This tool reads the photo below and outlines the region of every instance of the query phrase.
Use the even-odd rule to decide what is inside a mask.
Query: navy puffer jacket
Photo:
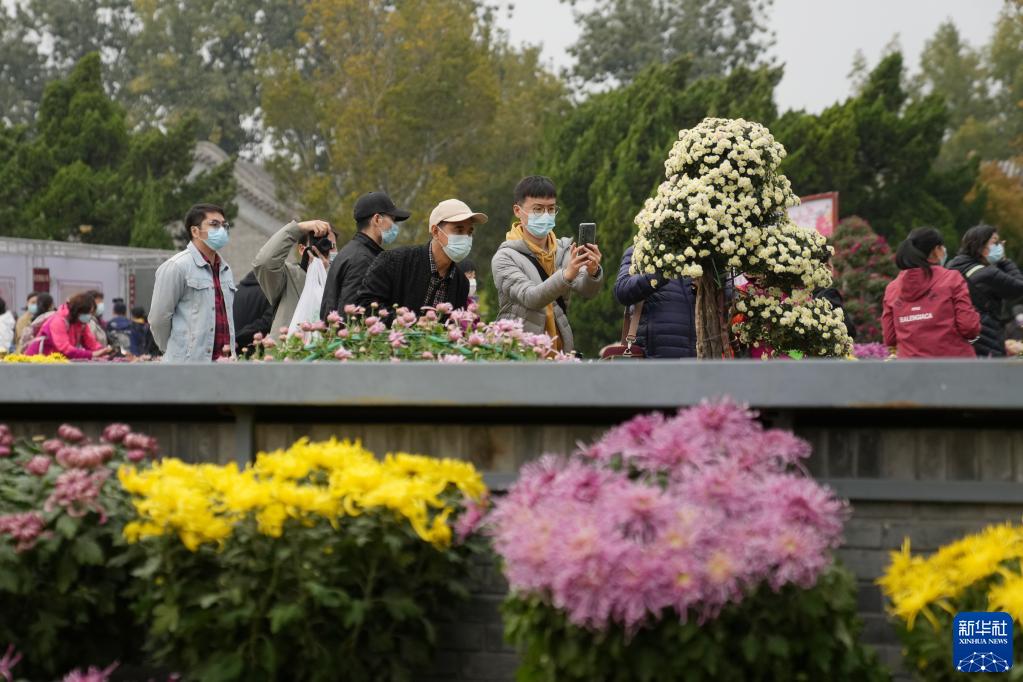
[[[641,301],[645,301],[637,335],[637,344],[642,347],[646,356],[653,358],[683,358],[696,356],[695,296],[690,278],[669,280],[665,285],[659,282],[655,289],[650,283],[652,277],[644,274],[629,275],[633,248],[629,247],[624,253],[614,289],[615,298],[622,306],[631,306]]]

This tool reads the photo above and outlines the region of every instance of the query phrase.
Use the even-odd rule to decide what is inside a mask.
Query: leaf
[[[132,575],[139,578],[147,579],[151,578],[156,574],[162,563],[162,557],[158,554],[153,554],[139,567],[132,571]]]
[[[201,682],[225,682],[238,680],[242,675],[244,664],[241,651],[235,651],[219,657],[200,669],[197,676]]]
[[[58,518],[55,525],[57,532],[65,538],[70,539],[74,537],[78,530],[79,524],[77,520],[66,514],[61,514]]]
[[[420,615],[421,609],[411,597],[405,595],[395,594],[387,594],[381,600],[389,613],[395,620],[402,621]]]
[[[104,562],[104,553],[98,543],[90,537],[84,535],[77,538],[74,542],[71,549],[72,554],[76,560],[85,565],[102,565]]]
[[[290,624],[304,615],[304,610],[299,603],[291,602],[293,603],[279,604],[272,608],[269,613],[270,625],[271,633],[276,634]]]
[[[784,658],[788,656],[789,652],[789,646],[787,642],[783,637],[776,635],[772,635],[767,638],[766,645],[767,651],[776,656]]]
[[[202,596],[198,601],[199,606],[203,609],[207,609],[214,604],[220,601],[223,596],[219,593],[211,593]]]
[[[62,553],[57,563],[55,586],[59,594],[66,594],[71,585],[77,576],[77,567],[75,564],[74,559],[70,553]]]
[[[353,628],[362,624],[365,615],[366,603],[364,600],[352,600],[349,605],[348,609],[344,614],[342,620],[343,625],[348,628]]]
[[[153,617],[151,627],[153,632],[157,634],[171,633],[176,631],[179,623],[179,613],[176,604],[158,604],[153,610]]]

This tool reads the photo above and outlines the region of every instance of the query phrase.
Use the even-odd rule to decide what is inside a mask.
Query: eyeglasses
[[[226,221],[222,221],[214,219],[205,221],[205,223],[212,229],[217,229],[221,227],[227,230],[230,230],[232,226]]]
[[[539,206],[535,206],[528,211],[528,214],[534,217],[539,217],[545,214],[545,213],[552,216],[556,216],[559,211],[559,207],[555,206],[547,207]]]

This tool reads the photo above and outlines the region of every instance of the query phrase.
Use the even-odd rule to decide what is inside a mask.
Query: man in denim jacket
[[[231,267],[216,253],[227,244],[229,226],[220,207],[210,204],[198,204],[190,209],[185,218],[185,228],[191,239],[185,250],[173,256],[158,268],[149,319],[152,333],[167,362],[209,362],[234,353],[233,298],[236,290]]]

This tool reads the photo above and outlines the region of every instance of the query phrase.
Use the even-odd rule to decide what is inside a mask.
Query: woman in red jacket
[[[886,289],[883,306],[882,322],[885,344],[896,347],[898,358],[919,357],[977,357],[971,344],[978,338],[980,331],[980,317],[972,303],[966,282],[961,273],[943,268],[948,255],[941,234],[934,228],[915,228],[896,251],[896,263],[901,271]]]
[[[89,323],[96,310],[95,300],[90,293],[82,293],[74,296],[44,323],[38,336],[27,345],[25,352],[28,355],[59,353],[70,359],[79,360],[89,360],[102,357],[110,352],[111,348],[105,348],[97,342],[89,328]]]

